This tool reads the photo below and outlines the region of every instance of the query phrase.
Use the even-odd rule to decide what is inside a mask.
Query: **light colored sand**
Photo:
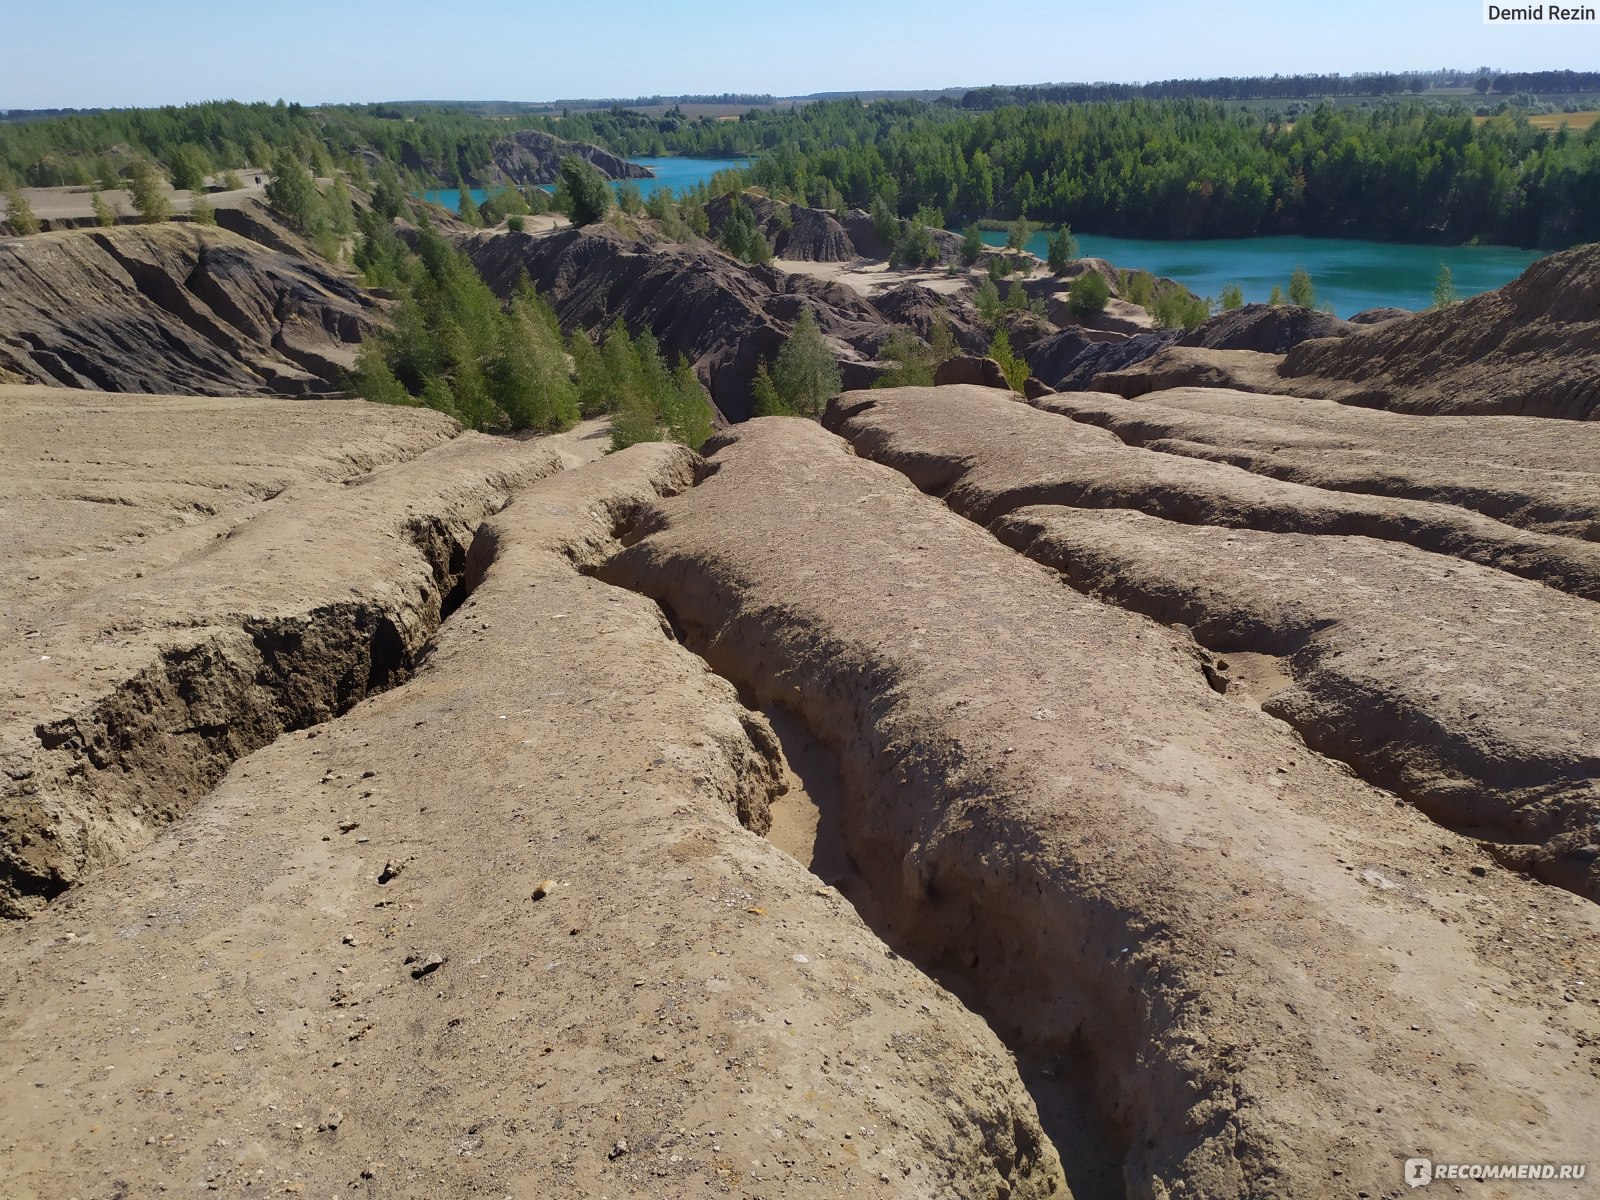
[[[917,283],[939,293],[949,295],[958,294],[972,276],[968,271],[950,275],[942,269],[931,271],[895,270],[881,260],[859,259],[848,262],[825,263],[777,258],[772,262],[779,270],[843,284],[868,297],[878,294],[907,282]]]
[[[96,189],[85,185],[47,188],[23,188],[22,193],[36,216],[42,220],[93,218],[93,196]],[[206,198],[213,208],[236,208],[246,199],[264,198],[266,173],[240,171],[239,176],[248,185],[240,189],[206,194]],[[127,190],[102,190],[100,194],[118,216],[132,216],[136,212]],[[175,212],[186,213],[191,209],[194,197],[190,192],[176,190],[164,185],[164,191]],[[258,187],[253,180],[259,175],[263,182]]]
[[[566,469],[572,469],[598,460],[606,455],[610,449],[610,417],[602,417],[584,421],[562,433],[548,436],[541,439],[547,446],[555,451]]]
[[[561,229],[571,228],[571,219],[560,213],[548,213],[547,214],[527,215],[523,216],[525,232],[533,235],[546,234]]]

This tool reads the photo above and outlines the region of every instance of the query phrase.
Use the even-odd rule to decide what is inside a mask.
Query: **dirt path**
[[[610,451],[610,424],[608,418],[596,418],[581,422],[570,430],[554,435],[543,436],[536,439],[541,445],[555,453],[565,469],[573,469],[599,460]]]

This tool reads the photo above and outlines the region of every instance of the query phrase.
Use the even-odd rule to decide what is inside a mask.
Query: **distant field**
[[[1530,124],[1543,129],[1554,130],[1565,124],[1574,131],[1584,131],[1593,126],[1600,118],[1600,110],[1590,110],[1573,113],[1560,113],[1536,115],[1529,118]]]
[[[1586,131],[1600,120],[1600,110],[1590,110],[1571,113],[1558,113],[1534,115],[1528,118],[1529,123],[1537,128],[1553,131],[1565,124],[1574,132]],[[1491,118],[1481,116],[1474,119],[1481,124]]]
[[[783,99],[769,105],[743,105],[683,103],[677,106],[685,117],[692,120],[704,117],[719,120],[736,119],[753,109],[769,110],[774,109],[788,109],[806,101]],[[637,108],[632,110],[648,116],[661,117],[674,106],[663,104]],[[589,108],[573,107],[569,111],[573,112],[608,111],[608,107],[597,106]]]

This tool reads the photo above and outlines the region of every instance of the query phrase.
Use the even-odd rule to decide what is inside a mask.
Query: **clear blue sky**
[[[981,5],[944,0],[564,0],[480,0],[476,3],[357,0],[0,0],[0,107],[137,106],[221,98],[323,102],[405,99],[542,99],[736,91],[790,94],[853,89],[971,86],[998,82],[1123,81],[1243,74],[1494,66],[1504,69],[1591,69],[1600,64],[1600,26],[1485,28],[1480,0],[1027,0]]]

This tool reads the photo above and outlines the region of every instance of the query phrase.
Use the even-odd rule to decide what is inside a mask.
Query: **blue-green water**
[[[1240,284],[1246,302],[1267,302],[1274,285],[1286,292],[1294,268],[1303,266],[1313,279],[1319,305],[1331,303],[1338,316],[1346,317],[1365,309],[1393,306],[1417,310],[1430,306],[1441,264],[1449,265],[1456,294],[1462,298],[1504,285],[1545,253],[1498,246],[1434,246],[1326,238],[1284,237],[1190,241],[1152,241],[1077,234],[1081,255],[1102,258],[1120,268],[1136,268],[1178,280],[1197,294],[1215,299],[1230,282]],[[1040,233],[1028,243],[1028,250],[1044,258],[1048,235]],[[990,244],[1004,244],[1004,232],[984,232],[983,239]]]
[[[741,169],[750,165],[750,158],[725,159],[671,157],[645,157],[628,160],[654,170],[655,178],[634,181],[646,197],[662,187],[670,187],[676,194],[708,181],[717,171]]]
[[[663,187],[669,187],[677,194],[708,181],[717,171],[738,169],[748,166],[751,160],[675,157],[642,157],[628,160],[653,170],[654,178],[632,180],[645,198]],[[420,193],[422,199],[445,207],[454,212],[460,208],[460,190],[453,188],[428,190]],[[475,203],[482,204],[490,194],[488,189],[472,188],[470,193]]]

